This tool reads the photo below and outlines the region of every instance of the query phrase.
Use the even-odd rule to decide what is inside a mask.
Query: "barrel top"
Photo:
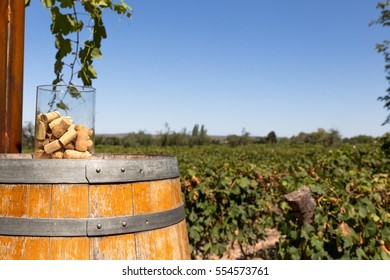
[[[32,154],[0,154],[0,183],[27,184],[98,184],[145,181],[175,178],[179,176],[179,171],[176,156],[148,155],[112,154],[96,154],[90,159],[34,159]]]

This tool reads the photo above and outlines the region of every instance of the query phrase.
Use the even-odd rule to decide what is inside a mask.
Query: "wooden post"
[[[23,97],[23,80],[24,46],[24,32],[25,10],[25,0],[1,0],[0,3],[0,153],[20,153],[22,144],[22,119]]]
[[[296,191],[289,193],[284,196],[296,217],[297,217],[297,221],[299,225],[310,224],[312,223],[316,206],[316,202],[312,196],[310,189],[306,187],[302,187]]]

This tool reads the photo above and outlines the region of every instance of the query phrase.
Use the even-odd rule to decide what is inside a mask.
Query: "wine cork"
[[[59,140],[63,146],[65,146],[75,139],[76,139],[77,133],[74,129],[69,129],[71,130],[67,130],[67,131],[64,135],[63,134]]]
[[[69,126],[68,130],[75,130],[75,125],[72,121],[72,124]]]
[[[47,145],[49,143],[49,139],[46,139],[42,140],[36,140],[35,143],[35,149],[38,150],[43,150],[45,145]]]
[[[35,158],[44,159],[50,159],[51,157],[50,155],[46,153],[43,149],[40,149],[36,151],[34,155]]]
[[[94,143],[91,138],[95,132],[91,129],[86,127],[82,124],[74,124],[72,118],[69,116],[61,116],[58,111],[50,112],[44,114],[39,114],[36,118],[35,151],[35,158],[51,158],[55,159],[68,158],[88,158],[92,157]]]
[[[60,113],[57,111],[52,111],[54,112],[49,112],[45,114],[42,114],[41,116],[41,120],[48,123],[49,122],[51,122],[56,119],[60,117]]]
[[[52,159],[62,159],[64,155],[64,149],[61,149],[57,151],[52,153]]]
[[[84,152],[88,150],[88,140],[84,141],[76,141],[75,144],[75,150],[82,152]]]
[[[74,128],[77,130],[77,136],[75,144],[75,148],[77,151],[84,152],[88,150],[88,147],[92,146],[94,144],[90,142],[89,130],[82,125],[79,125]]]
[[[57,138],[59,138],[64,135],[72,123],[72,119],[68,117],[63,117],[59,123],[52,126],[51,127],[53,135]]]
[[[86,129],[85,128],[83,124],[79,124],[75,126],[75,130],[78,131]]]
[[[45,141],[46,140],[48,140],[48,142],[52,142],[58,139],[52,134],[54,133],[49,132],[51,133],[47,133]]]
[[[87,139],[87,149],[90,150],[93,146],[94,143],[93,142],[90,138],[88,141]]]
[[[44,140],[46,136],[46,130],[47,124],[45,122],[41,121],[37,121],[37,125],[36,134],[35,136],[37,140]]]
[[[64,146],[65,150],[75,150],[75,145],[73,141],[70,142],[66,145]]]
[[[51,142],[48,144],[44,146],[44,150],[47,154],[51,154],[56,151],[60,149],[62,147],[59,141],[60,140],[56,140],[52,142]]]
[[[92,157],[92,154],[87,151],[85,152],[81,152],[74,150],[66,150],[64,153],[64,159],[87,159]]]
[[[58,118],[50,122],[49,121],[49,125],[48,123],[50,129],[54,129],[52,128],[56,126],[62,121],[63,117],[59,117],[61,118]]]

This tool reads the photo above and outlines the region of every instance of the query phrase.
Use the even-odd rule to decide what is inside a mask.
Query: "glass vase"
[[[95,104],[96,89],[90,87],[71,85],[42,85],[37,87],[36,98],[35,137],[35,150],[34,157],[42,159],[82,159],[91,158],[94,151],[94,144]]]

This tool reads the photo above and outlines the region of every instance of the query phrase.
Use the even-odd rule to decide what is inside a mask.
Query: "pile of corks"
[[[73,124],[72,118],[68,116],[61,116],[58,111],[53,111],[45,114],[39,114],[36,119],[35,142],[35,158],[50,159],[82,159],[91,158],[94,143],[91,139],[93,134],[93,130],[85,127],[83,124]]]

